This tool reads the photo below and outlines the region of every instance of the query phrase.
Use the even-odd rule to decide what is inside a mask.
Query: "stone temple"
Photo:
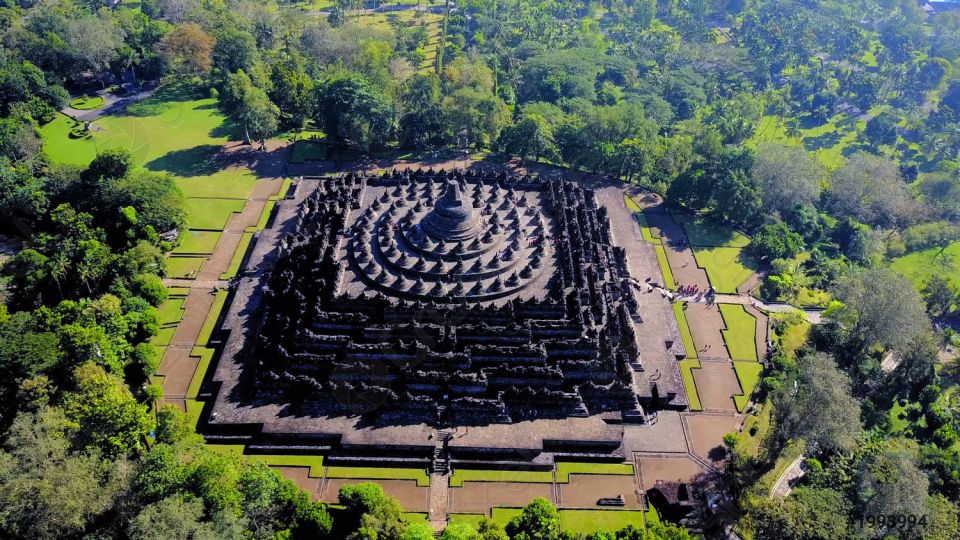
[[[608,213],[589,189],[566,181],[488,173],[417,170],[370,176],[349,174],[301,181],[257,243],[220,334],[225,337],[213,380],[205,382],[200,397],[208,399],[202,430],[210,440],[247,444],[253,451],[322,451],[333,464],[390,460],[414,464],[433,461],[440,437],[444,456],[455,462],[542,462],[560,456],[623,457],[623,423],[646,421],[649,409],[686,407],[678,372],[654,381],[645,375],[641,352],[646,343],[624,250],[611,240]],[[456,438],[440,436],[453,430],[467,430]]]

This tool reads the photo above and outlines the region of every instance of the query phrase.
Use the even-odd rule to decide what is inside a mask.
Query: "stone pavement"
[[[246,228],[257,224],[269,197],[276,194],[282,185],[280,178],[259,181],[255,186],[242,211],[231,216],[213,252],[195,280],[168,280],[174,286],[191,287],[184,304],[184,314],[162,358],[156,374],[163,377],[164,404],[173,404],[185,409],[188,389],[200,360],[190,355],[215,299],[214,291],[227,283],[219,279],[220,275],[226,272]],[[190,281],[189,285],[180,283]]]

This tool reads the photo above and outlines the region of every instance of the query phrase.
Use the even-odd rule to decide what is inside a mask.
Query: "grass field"
[[[684,302],[674,302],[672,306],[678,326],[681,337],[686,353],[687,358],[692,359],[698,358],[698,353],[696,345],[693,339],[691,331],[683,310]]]
[[[233,131],[233,126],[218,112],[215,99],[196,99],[195,95],[181,88],[169,87],[159,89],[152,97],[129,106],[124,113],[102,117],[93,122],[95,130],[88,138],[71,138],[69,133],[79,125],[66,115],[58,115],[56,119],[40,128],[40,133],[45,142],[45,150],[53,162],[87,165],[99,151],[120,146],[128,148],[133,154],[135,164],[155,170],[169,170],[176,165],[181,154],[192,155],[191,149],[208,145],[221,146]]]
[[[726,327],[722,332],[727,348],[733,360],[758,361],[756,346],[756,330],[757,322],[756,318],[747,312],[742,305],[734,304],[719,304],[719,308],[725,323]]]
[[[328,147],[326,143],[321,141],[310,139],[302,139],[293,144],[289,160],[290,163],[300,164],[306,161],[317,161],[326,159]]]
[[[207,315],[196,342],[197,345],[202,346],[207,345],[212,334],[217,321],[226,301],[229,291],[225,290],[218,290],[215,294],[215,299]]]
[[[178,323],[182,319],[183,313],[184,298],[169,298],[161,304],[158,309],[159,319],[159,325],[164,326]]]
[[[733,361],[735,371],[741,386],[743,394],[733,396],[738,411],[743,412],[753,392],[760,381],[763,369],[763,365],[757,362],[749,362]]]
[[[298,466],[310,468],[310,476],[319,477],[323,476],[323,456],[291,455],[251,455],[246,457],[248,462],[261,462],[271,466]]]
[[[846,156],[851,154],[858,149],[857,139],[867,123],[840,113],[821,125],[813,125],[802,129],[798,138],[788,136],[786,132],[786,124],[783,118],[773,115],[767,115],[762,118],[752,138],[746,145],[754,147],[759,143],[771,141],[790,146],[801,146],[814,153],[827,169],[834,170],[842,165]]]
[[[246,200],[229,199],[189,198],[185,200],[188,224],[192,229],[221,230],[226,227],[227,222],[233,213],[241,212],[246,204]]]
[[[243,199],[247,199],[254,188],[257,181],[256,176],[247,169],[230,168],[202,175],[174,178],[186,198]]]
[[[397,480],[415,480],[418,486],[422,487],[426,487],[430,485],[430,479],[426,469],[412,469],[381,467],[349,467],[333,466],[327,467],[325,475],[329,478],[364,479],[367,480],[382,480],[386,479]]]
[[[195,277],[207,259],[200,257],[168,257],[165,262],[166,268],[165,273],[166,277],[173,278],[184,278],[189,279]]]
[[[171,327],[167,328],[160,328],[155,336],[151,337],[150,343],[155,346],[162,347],[168,346],[176,330],[176,327]]]
[[[698,393],[694,376],[692,370],[697,369],[701,367],[699,360],[693,359],[679,360],[679,365],[683,382],[687,394],[690,410],[699,411],[703,409]]]
[[[913,252],[892,260],[889,268],[903,275],[912,281],[916,287],[920,287],[932,276],[936,274],[946,277],[956,286],[960,286],[960,246],[960,242],[953,242],[944,249],[936,248]]]
[[[633,465],[628,463],[590,463],[568,462],[559,462],[557,465],[557,482],[562,483],[569,483],[569,475],[574,474],[615,475],[634,475],[634,470]]]
[[[456,469],[450,477],[450,487],[463,487],[463,482],[470,481],[497,482],[553,483],[553,471],[503,470],[490,470]]]
[[[207,231],[187,230],[180,234],[180,245],[175,248],[172,252],[174,254],[211,254],[216,246],[222,233],[218,231]]]
[[[756,261],[746,253],[745,249],[730,247],[694,247],[693,252],[698,265],[706,271],[711,284],[719,293],[737,294],[737,287],[749,278],[758,268]]]
[[[662,244],[656,243],[654,246],[655,252],[664,280],[664,286],[670,290],[677,290],[678,286],[669,263],[664,246]]]
[[[631,524],[642,531],[644,527],[644,513],[640,511],[620,510],[585,510],[563,509],[559,511],[561,531],[577,534],[588,534],[600,530],[617,531]]]
[[[240,267],[252,240],[253,236],[253,232],[243,232],[240,241],[234,253],[227,271],[220,275],[220,279],[230,279],[236,276],[239,272]]]
[[[73,99],[69,102],[69,106],[74,109],[81,110],[94,110],[102,108],[104,106],[105,102],[104,98],[100,96],[84,96]]]
[[[742,248],[750,244],[749,237],[731,229],[717,225],[701,218],[684,214],[673,214],[673,219],[683,225],[691,246],[698,247],[719,247]]]
[[[202,347],[194,347],[191,352],[191,357],[198,358],[198,365],[194,373],[187,391],[186,397],[192,399],[196,398],[206,372],[212,360],[215,350]]]

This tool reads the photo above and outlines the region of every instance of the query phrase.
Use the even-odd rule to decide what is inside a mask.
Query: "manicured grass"
[[[416,522],[429,523],[429,516],[427,513],[411,512],[406,512],[401,514],[401,520],[406,523],[418,523]]]
[[[230,279],[236,276],[238,273],[243,260],[248,250],[253,237],[253,232],[243,232],[240,241],[234,253],[227,271],[220,275],[220,279]]]
[[[650,226],[644,213],[640,212],[634,214],[640,226],[642,238],[646,241],[658,245],[662,244],[662,240],[654,235]]]
[[[735,371],[739,380],[743,394],[733,396],[738,411],[742,413],[745,409],[750,398],[760,381],[763,369],[763,365],[757,362],[747,362],[733,361]]]
[[[460,514],[450,514],[449,517],[451,522],[467,523],[477,527],[483,518],[488,517],[484,514],[462,513]]]
[[[183,307],[185,300],[184,298],[169,298],[158,307],[159,323],[162,326],[172,325],[177,323],[183,318]]]
[[[166,265],[165,276],[171,278],[184,278],[191,279],[196,276],[207,259],[202,257],[170,257],[166,259]]]
[[[698,411],[703,410],[698,393],[694,376],[692,370],[697,369],[701,367],[700,361],[695,359],[687,359],[678,361],[688,400],[690,410]]]
[[[257,179],[254,173],[247,169],[231,168],[204,175],[181,177],[174,178],[186,198],[239,199],[247,199],[254,189]]]
[[[625,195],[624,200],[627,208],[632,212],[642,212],[642,208],[630,197]]]
[[[559,511],[561,531],[578,534],[588,534],[600,530],[617,531],[629,525],[642,530],[644,526],[644,513],[640,511],[620,510],[585,510],[563,509]]]
[[[678,286],[669,263],[664,246],[660,244],[654,244],[655,253],[664,279],[664,286],[670,290],[677,290]]]
[[[216,350],[202,347],[194,347],[191,352],[191,357],[198,357],[198,365],[194,373],[186,394],[187,398],[195,399],[199,392],[200,387]]]
[[[195,428],[199,422],[203,409],[204,403],[193,399],[187,399],[185,402],[187,416],[191,425]]]
[[[167,288],[169,296],[174,297],[180,296],[184,297],[190,294],[190,288],[186,287],[169,287]]]
[[[392,480],[415,480],[418,486],[425,487],[430,485],[430,479],[426,469],[413,469],[382,467],[354,467],[332,466],[326,468],[326,476],[329,478],[341,478],[354,479],[377,480],[391,479]]]
[[[193,229],[223,230],[233,213],[240,213],[246,204],[246,200],[227,199],[187,198],[185,204],[188,225]]]
[[[503,526],[505,526],[515,517],[522,513],[522,508],[511,508],[497,507],[491,509],[491,520]]]
[[[549,483],[553,482],[553,471],[500,470],[489,470],[455,469],[450,478],[450,487],[462,487],[463,482],[470,481],[499,482]]]
[[[720,247],[743,248],[750,244],[750,239],[741,233],[716,224],[699,217],[682,214],[673,214],[674,220],[683,225],[691,246],[698,247]]]
[[[720,293],[728,293],[733,294],[737,293],[737,287],[749,278],[757,269],[757,264],[742,248],[720,247],[694,247],[693,252],[698,265],[706,271],[711,284]]]
[[[890,264],[890,268],[911,280],[917,288],[921,288],[927,280],[934,275],[940,275],[950,280],[953,285],[960,286],[960,242],[953,242],[945,248],[934,248],[913,252],[893,260]]]
[[[212,254],[222,233],[215,231],[206,231],[188,230],[181,233],[180,238],[180,245],[175,248],[172,253],[177,254]]]
[[[315,477],[323,477],[323,456],[315,455],[250,455],[246,458],[248,462],[261,462],[271,466],[310,467],[309,475]]]
[[[634,470],[633,465],[628,463],[592,463],[570,462],[559,462],[557,465],[557,482],[562,483],[568,483],[570,474],[614,475],[634,475]]]
[[[268,200],[264,206],[258,221],[256,228],[259,230],[265,229],[268,223],[276,204],[276,200]]]
[[[698,358],[698,353],[696,345],[693,339],[691,331],[683,309],[685,303],[681,302],[676,302],[672,304],[673,310],[681,337],[686,353],[687,358],[692,359]]]
[[[724,320],[726,327],[722,332],[727,348],[733,360],[758,361],[756,346],[756,330],[757,322],[756,318],[747,312],[741,304],[719,304],[720,312]]]
[[[105,102],[104,98],[100,96],[83,96],[69,101],[69,106],[74,109],[81,110],[94,110],[102,108],[104,106]]]
[[[218,290],[215,294],[215,299],[207,315],[198,337],[196,341],[196,345],[201,346],[207,345],[212,334],[217,321],[226,301],[229,292],[226,290]]]
[[[306,161],[320,161],[326,159],[328,146],[324,141],[312,139],[300,139],[294,143],[289,160],[290,163],[300,164]]]
[[[179,174],[177,170],[180,165],[190,167],[195,165],[177,157],[194,154],[188,150],[207,145],[218,147],[226,141],[233,128],[218,111],[214,99],[195,99],[195,95],[180,88],[166,87],[158,90],[153,97],[129,106],[123,114],[106,116],[94,121],[95,130],[89,138],[75,139],[69,137],[70,131],[77,127],[77,123],[62,114],[53,121],[42,127],[40,131],[45,143],[45,150],[53,162],[86,165],[93,159],[98,151],[121,146],[131,150],[136,165],[144,165],[155,170],[165,170]]]

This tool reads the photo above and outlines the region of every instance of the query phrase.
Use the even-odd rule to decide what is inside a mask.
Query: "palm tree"
[[[802,134],[802,130],[799,122],[796,118],[792,118],[788,120],[787,119],[785,132],[788,137],[798,140]]]

